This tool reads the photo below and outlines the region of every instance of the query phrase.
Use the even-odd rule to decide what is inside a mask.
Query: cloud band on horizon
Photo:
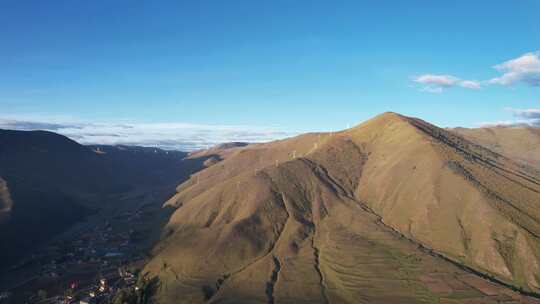
[[[155,147],[172,150],[192,151],[227,142],[246,142],[255,143],[275,140],[296,135],[301,132],[286,131],[275,128],[237,125],[213,125],[182,123],[125,123],[121,124],[115,123],[59,122],[52,123],[39,121],[8,119],[0,119],[0,129],[25,130],[42,130],[55,132],[68,137],[82,144],[133,145]]]

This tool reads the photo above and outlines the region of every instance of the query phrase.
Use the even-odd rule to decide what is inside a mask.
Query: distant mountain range
[[[452,130],[468,139],[484,146],[495,152],[503,154],[512,159],[535,167],[540,170],[540,128],[523,126],[499,126],[501,127],[479,128],[470,129],[462,128],[456,128]]]
[[[533,129],[506,129],[444,130],[421,120],[392,113],[386,113],[351,129],[333,133],[312,133],[270,143],[256,144],[213,152],[215,161],[177,188],[177,193],[165,205],[176,208],[146,270],[159,277],[162,286],[157,296],[160,303],[521,303],[538,303],[534,297],[540,296],[540,174],[537,167],[539,156],[538,133]]]

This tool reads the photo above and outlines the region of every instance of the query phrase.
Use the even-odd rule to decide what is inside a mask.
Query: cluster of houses
[[[94,304],[107,303],[114,296],[115,292],[120,288],[132,288],[136,291],[138,289],[137,282],[137,274],[131,271],[124,267],[118,267],[118,276],[111,276],[111,279],[101,278],[96,286],[92,286],[87,292],[87,294],[83,294],[81,299],[77,301],[73,302],[68,302],[65,304]]]
[[[126,270],[122,265],[125,261],[126,252],[129,252],[130,247],[134,233],[132,229],[122,232],[115,232],[109,222],[105,222],[104,224],[83,235],[78,239],[72,242],[67,255],[67,260],[71,263],[83,269],[87,268],[97,269],[104,273],[109,273],[105,278],[101,278],[97,283],[78,291],[78,300],[68,299],[66,303],[73,304],[85,304],[106,303],[114,294],[117,289],[126,287],[135,286],[137,279],[135,274]],[[122,215],[123,219],[130,221],[140,218],[138,213]]]
[[[136,291],[138,289],[137,284],[137,274],[124,267],[119,267],[117,272],[110,273],[107,277],[102,277],[94,284],[89,287],[78,289],[76,284],[72,284],[70,287],[71,290],[61,303],[64,304],[95,304],[108,303],[114,296],[116,291],[117,291],[121,288],[132,288]]]
[[[136,284],[137,280],[137,276],[134,272],[129,270],[125,267],[119,267],[118,270],[119,277],[122,278],[127,286],[132,286]]]
[[[85,294],[83,294],[81,299],[74,303],[81,304],[95,304],[102,303],[109,299],[114,294],[115,288],[109,285],[109,281],[105,278],[101,278],[96,286],[92,286],[89,291]]]
[[[137,251],[136,239],[137,233],[133,229],[117,230],[108,220],[99,225],[92,227],[76,236],[76,239],[65,239],[56,241],[24,261],[11,268],[15,271],[32,267],[32,271],[35,275],[33,280],[40,283],[31,283],[34,290],[34,284],[48,285],[52,282],[63,284],[69,280],[78,280],[77,286],[70,286],[64,290],[56,290],[52,293],[59,295],[39,303],[69,304],[96,303],[106,303],[105,299],[112,297],[117,288],[136,287],[137,278],[135,274],[120,267],[128,262],[141,259],[141,253]],[[121,223],[118,227],[133,227],[133,223],[141,218],[143,212],[139,210],[120,214],[111,219]],[[8,292],[0,292],[0,304],[7,303],[9,298],[14,298],[14,295]],[[105,274],[106,278],[94,283],[90,279],[92,273],[96,275]],[[43,288],[47,293],[49,288]],[[114,276],[109,275],[114,272]]]

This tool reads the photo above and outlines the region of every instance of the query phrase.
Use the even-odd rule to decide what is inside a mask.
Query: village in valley
[[[7,270],[8,276],[15,285],[6,290],[0,290],[0,304],[25,303],[58,304],[76,304],[135,303],[144,303],[150,295],[151,289],[156,287],[155,282],[141,271],[148,256],[145,256],[155,232],[152,224],[152,218],[161,211],[155,204],[147,204],[134,211],[125,211],[96,224],[92,221],[69,234],[51,242],[19,263]]]

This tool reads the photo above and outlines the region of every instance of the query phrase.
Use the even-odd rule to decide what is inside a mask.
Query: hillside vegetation
[[[164,303],[480,303],[516,303],[536,300],[518,294],[510,289],[521,290],[534,296],[540,294],[540,210],[540,175],[534,170],[455,134],[422,121],[392,113],[386,113],[351,129],[335,133],[307,134],[285,140],[233,149],[225,153],[216,152],[216,161],[177,188],[177,193],[165,205],[177,208],[163,232],[163,237],[146,268],[162,282],[157,299]]]

